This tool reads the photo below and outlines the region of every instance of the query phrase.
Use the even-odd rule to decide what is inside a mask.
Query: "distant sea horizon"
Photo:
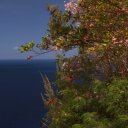
[[[43,88],[43,82],[39,72],[40,72],[47,75],[51,82],[54,82],[56,78],[56,60],[54,59],[37,59],[30,61],[25,60],[21,59],[9,59],[5,60],[1,59],[0,62],[0,128],[40,128],[40,122],[46,111],[44,108],[40,93],[44,91]]]

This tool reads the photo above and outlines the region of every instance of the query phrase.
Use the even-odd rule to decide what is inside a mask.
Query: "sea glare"
[[[43,89],[42,79],[39,72],[42,72],[42,74],[46,74],[49,78],[51,82],[56,80],[55,79],[56,71],[56,67],[55,60],[36,60],[32,61],[20,60],[0,60],[0,128],[40,128],[40,122],[42,117],[43,117],[46,110],[44,109],[41,97],[40,93],[44,90]]]

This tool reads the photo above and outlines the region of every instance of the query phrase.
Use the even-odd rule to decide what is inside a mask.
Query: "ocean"
[[[46,111],[44,108],[40,93],[43,91],[43,84],[42,79],[39,72],[42,72],[42,74],[46,74],[52,83],[53,81],[54,83],[56,76],[56,64],[55,60],[35,60],[31,61],[23,60],[0,60],[0,128],[40,128],[40,122]]]

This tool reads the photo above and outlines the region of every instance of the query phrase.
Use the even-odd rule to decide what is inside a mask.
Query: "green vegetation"
[[[79,88],[74,86],[70,87],[68,87],[60,91],[60,93],[62,96],[62,98],[54,100],[50,103],[49,101],[51,100],[47,100],[50,104],[46,107],[50,108],[47,114],[49,120],[50,118],[51,120],[49,127],[50,128],[127,128],[128,126],[128,80],[126,79],[120,80],[122,79],[116,79],[109,83],[103,83],[100,81],[94,81],[90,88],[83,86],[85,87]]]
[[[78,55],[68,58],[64,56],[59,55],[59,58],[57,60],[57,68],[58,66],[56,85],[58,89],[54,90],[47,77],[43,77],[46,93],[43,98],[44,104],[48,109],[47,115],[43,119],[42,128],[46,127],[53,128],[128,128],[128,1],[126,0],[79,0],[75,1],[71,0],[67,3],[65,3],[65,11],[62,11],[59,7],[55,6],[49,6],[48,9],[51,15],[50,20],[48,24],[48,34],[42,38],[43,43],[39,44],[34,44],[32,41],[22,46],[19,50],[22,52],[26,52],[33,49],[35,45],[35,47],[42,50],[47,51],[59,50],[61,49],[66,52],[74,48],[74,47],[78,49]],[[28,44],[32,44],[29,48]]]

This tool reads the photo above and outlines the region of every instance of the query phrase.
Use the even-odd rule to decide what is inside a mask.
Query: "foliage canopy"
[[[25,52],[33,50],[34,46],[44,52],[51,50],[59,50],[61,49],[65,52],[74,48],[78,48],[78,54],[70,58],[62,57],[57,60],[58,67],[57,76],[57,85],[59,89],[56,96],[52,100],[48,106],[49,110],[47,114],[50,123],[48,123],[50,128],[118,128],[128,128],[128,61],[128,0],[71,0],[65,3],[65,11],[62,11],[59,7],[55,6],[49,6],[48,9],[50,13],[50,19],[48,25],[48,34],[44,37],[41,38],[43,43],[39,44],[34,44],[34,42],[30,42],[20,47],[20,52]]]

